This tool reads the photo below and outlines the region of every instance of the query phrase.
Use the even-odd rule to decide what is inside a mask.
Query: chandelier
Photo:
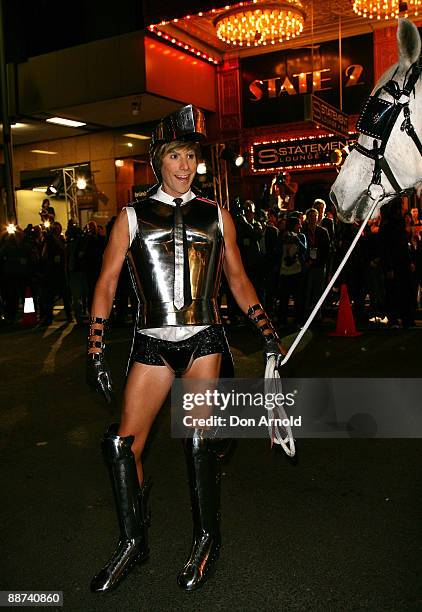
[[[353,11],[359,15],[365,18],[381,20],[382,19],[390,19],[398,18],[400,14],[403,17],[415,16],[416,17],[422,5],[422,0],[409,0],[405,1],[399,0],[353,0]]]
[[[214,22],[218,38],[227,43],[240,46],[259,46],[280,43],[300,35],[303,29],[305,17],[302,2],[298,0],[287,0],[283,2],[259,2],[255,0],[251,2],[242,2],[234,8],[220,15]]]

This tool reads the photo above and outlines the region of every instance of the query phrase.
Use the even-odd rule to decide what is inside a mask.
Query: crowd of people
[[[248,273],[268,311],[281,327],[293,323],[299,327],[306,321],[356,234],[359,227],[339,222],[334,205],[318,197],[305,212],[268,205],[278,202],[267,202],[267,206],[256,208],[254,202],[247,200],[242,207],[238,201],[233,211],[237,230],[239,247]],[[380,217],[370,221],[332,292],[324,303],[325,309],[338,303],[340,283],[346,283],[354,307],[357,324],[364,325],[370,321],[385,321],[388,327],[414,327],[422,277],[422,224],[417,206],[408,210],[400,198],[382,207]],[[232,300],[227,299],[232,318],[237,316]],[[322,320],[324,312],[321,308],[315,320]]]
[[[15,323],[19,315],[19,311],[28,289],[33,298],[36,311],[42,326],[52,324],[54,305],[58,300],[62,300],[67,321],[83,325],[88,315],[96,282],[101,268],[102,258],[111,224],[104,228],[91,220],[82,231],[71,219],[64,233],[61,224],[55,220],[54,208],[43,203],[40,213],[41,223],[35,225],[29,224],[24,230],[18,226],[10,226],[4,230],[0,236],[0,312],[5,323]]]
[[[291,189],[290,205],[285,209],[286,197],[280,197],[277,183],[273,181],[270,197],[258,208],[250,199],[242,203],[237,199],[230,209],[236,225],[238,244],[246,270],[268,312],[273,316],[280,328],[292,324],[300,327],[309,315],[359,228],[338,221],[335,207],[318,197],[304,213],[293,209],[296,183]],[[11,234],[5,229],[0,236],[0,314],[6,323],[16,323],[28,287],[33,297],[37,314],[42,325],[52,324],[54,303],[62,299],[66,319],[83,325],[88,315],[95,286],[101,267],[102,257],[115,217],[104,227],[91,220],[83,230],[70,220],[64,233],[53,209],[46,200],[40,212],[41,223],[21,229],[18,225]],[[417,206],[409,209],[399,199],[384,206],[379,217],[368,224],[336,286],[325,302],[324,309],[338,302],[338,286],[344,281],[347,285],[358,325],[367,323],[369,319],[385,320],[390,327],[414,327],[422,276],[422,224]],[[116,322],[125,322],[129,311],[130,287],[128,272],[124,267],[115,299],[114,315]],[[241,316],[228,289],[223,283],[229,321],[234,322]],[[315,319],[322,320],[323,308]]]

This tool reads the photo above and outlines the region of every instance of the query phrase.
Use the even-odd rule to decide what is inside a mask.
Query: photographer
[[[298,191],[298,183],[293,181],[289,172],[283,170],[283,172],[275,176],[272,182],[270,192],[270,206],[277,206],[280,210],[285,209],[290,211],[295,209],[295,197]]]
[[[53,223],[55,219],[55,210],[51,205],[50,207],[50,202],[48,198],[45,198],[42,203],[40,212],[39,213],[41,220],[42,224],[48,221],[49,223]]]

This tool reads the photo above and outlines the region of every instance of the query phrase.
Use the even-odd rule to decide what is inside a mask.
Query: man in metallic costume
[[[225,363],[230,365],[231,359],[217,304],[220,276],[223,269],[232,293],[241,310],[248,315],[262,336],[265,356],[281,354],[280,342],[244,270],[237,246],[234,225],[229,213],[191,189],[199,158],[199,142],[205,138],[204,116],[199,109],[189,105],[166,117],[159,123],[152,136],[151,162],[159,182],[145,197],[122,209],[113,227],[93,299],[88,343],[87,370],[88,382],[109,399],[112,388],[110,370],[104,357],[106,329],[120,272],[126,257],[139,304],[124,394],[121,423],[110,426],[102,441],[102,450],[112,483],[120,529],[120,538],[114,554],[91,582],[91,591],[106,592],[117,586],[135,564],[143,562],[149,555],[147,532],[149,520],[147,505],[149,486],[143,476],[141,455],[152,424],[168,393],[175,375],[193,379],[217,379]],[[192,548],[185,565],[178,575],[178,586],[188,591],[202,586],[219,554],[221,539],[219,527],[220,466],[223,449],[222,441],[205,436],[205,431],[196,429],[183,441],[189,478],[193,524]]]

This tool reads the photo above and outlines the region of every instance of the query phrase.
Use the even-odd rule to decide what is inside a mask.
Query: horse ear
[[[397,34],[399,55],[399,65],[403,68],[408,69],[414,62],[418,60],[421,50],[421,39],[417,27],[410,21],[406,19],[400,18],[399,21]]]

